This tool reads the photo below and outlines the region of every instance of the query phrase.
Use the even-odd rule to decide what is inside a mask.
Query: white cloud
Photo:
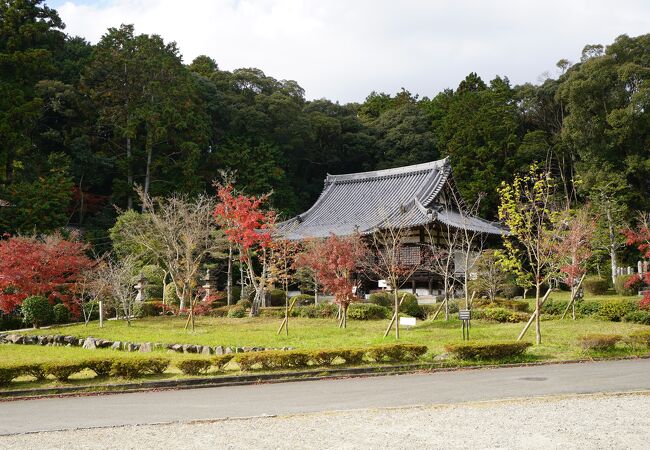
[[[435,0],[172,0],[102,0],[98,2],[69,0],[64,2],[50,2],[60,13],[70,34],[83,36],[92,42],[97,42],[108,27],[116,27],[123,23],[134,23],[138,33],[155,33],[177,42],[186,62],[201,54],[212,56],[223,69],[231,70],[240,67],[257,67],[278,79],[295,79],[305,90],[308,98],[324,97],[342,101],[362,101],[371,90],[393,93],[404,87],[412,92],[430,96],[447,87],[455,87],[469,72],[475,71],[487,81],[497,75],[507,75],[513,83],[535,82],[544,71],[555,71],[555,62],[562,58],[578,61],[583,45],[595,43],[609,44],[617,36],[624,33],[634,36],[650,31],[650,4],[642,1],[572,0]]]

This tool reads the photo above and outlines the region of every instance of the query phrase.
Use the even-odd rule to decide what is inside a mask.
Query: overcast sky
[[[158,33],[167,41],[176,40],[187,64],[199,54],[207,54],[216,60],[222,69],[229,70],[241,67],[257,67],[275,78],[296,80],[306,91],[307,98],[327,98],[343,102],[362,101],[371,90],[393,93],[403,87],[422,96],[432,96],[446,87],[454,88],[470,72],[475,71],[486,81],[497,75],[507,76],[515,84],[540,81],[544,71],[556,75],[555,63],[560,59],[578,60],[585,44],[608,44],[619,34],[634,36],[650,32],[650,0],[536,0],[247,0],[49,0],[48,4],[58,10],[70,34],[82,36],[95,44],[107,28],[133,22],[138,33]]]

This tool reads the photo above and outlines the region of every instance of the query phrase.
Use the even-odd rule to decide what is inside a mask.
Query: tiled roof
[[[289,239],[302,239],[312,237],[325,237],[331,234],[340,235],[349,235],[357,232],[365,234],[389,224],[401,227],[416,227],[437,220],[449,225],[459,227],[463,224],[482,232],[493,234],[502,234],[503,230],[489,222],[476,218],[467,218],[452,211],[436,212],[431,208],[451,175],[451,169],[448,158],[427,163],[390,169],[341,175],[328,175],[321,195],[309,210],[278,225],[279,233]]]

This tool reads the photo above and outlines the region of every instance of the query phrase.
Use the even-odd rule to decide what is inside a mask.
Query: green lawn
[[[185,318],[167,316],[134,320],[129,327],[125,321],[106,321],[103,329],[95,322],[63,327],[27,331],[28,334],[58,334],[142,343],[147,342],[233,346],[269,347],[322,348],[364,346],[395,342],[393,335],[382,338],[388,321],[348,321],[348,329],[339,329],[333,319],[292,318],[290,322],[290,336],[276,334],[281,319],[273,318],[226,318],[198,317],[196,323],[196,332],[184,331]],[[577,347],[576,340],[581,335],[592,333],[611,333],[626,336],[637,330],[650,329],[650,327],[631,323],[606,321],[595,318],[581,318],[575,321],[568,319],[543,320],[542,325],[542,344],[529,349],[524,361],[560,361],[601,357],[642,356],[649,354],[649,349],[633,348],[621,341],[615,349],[602,353],[586,352]],[[0,364],[13,363],[39,363],[58,360],[78,361],[91,357],[136,357],[143,354],[108,350],[86,350],[75,347],[44,347],[36,345],[7,345],[0,345]],[[434,321],[418,321],[417,327],[401,329],[401,342],[423,344],[429,348],[428,358],[444,353],[444,344],[461,341],[460,322],[455,319],[447,321],[440,319]],[[471,329],[471,340],[514,340],[523,327],[523,323],[505,324],[474,320]],[[87,370],[72,377],[68,384],[93,383],[100,385],[112,381],[99,379],[91,380],[93,373]],[[44,386],[53,386],[61,384],[51,380],[37,383],[26,378],[14,382],[9,389]],[[177,360],[189,356],[159,349],[155,354]],[[183,376],[177,369],[173,368],[157,379]],[[557,300],[568,300],[568,293],[556,292],[550,297]],[[534,342],[534,326],[523,340]],[[611,300],[616,296],[589,297],[589,300]]]
[[[135,342],[187,343],[205,345],[316,348],[377,345],[383,343],[396,342],[392,334],[386,338],[382,337],[388,321],[348,321],[348,329],[339,329],[333,319],[318,319],[292,318],[290,322],[290,336],[275,334],[280,320],[273,318],[248,318],[238,319],[203,317],[197,319],[195,332],[184,331],[184,318],[170,317],[157,317],[133,321],[130,327],[124,321],[107,321],[102,329],[95,323],[27,332],[33,334],[61,334]],[[543,359],[560,360],[584,357],[584,353],[576,346],[575,341],[578,336],[590,333],[611,333],[627,335],[636,330],[649,328],[647,326],[621,322],[609,322],[591,318],[542,321],[542,345],[533,347],[529,352]],[[444,352],[444,344],[461,341],[460,321],[454,319],[447,322],[441,319],[434,321],[420,321],[416,328],[401,328],[401,341],[427,345],[433,355]],[[515,339],[522,328],[523,323],[503,324],[474,320],[471,329],[471,338],[477,340],[497,339],[502,340]],[[534,330],[532,326],[524,340],[533,342]],[[633,354],[632,350],[621,345],[620,354]],[[67,349],[87,354],[91,351],[71,348]],[[36,346],[19,346],[31,349]],[[46,351],[54,348],[46,347]]]

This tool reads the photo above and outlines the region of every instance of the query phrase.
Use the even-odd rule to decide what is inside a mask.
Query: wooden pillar
[[[428,295],[433,295],[433,281],[432,277],[429,277],[428,280]]]
[[[416,295],[416,282],[413,278],[411,281],[412,290],[412,294]]]

